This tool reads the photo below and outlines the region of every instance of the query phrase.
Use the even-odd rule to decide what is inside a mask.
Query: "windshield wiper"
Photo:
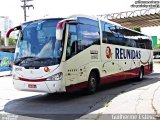
[[[57,63],[58,63],[58,59],[54,58],[37,58],[32,60],[35,61],[39,62],[44,65],[53,65]]]
[[[14,64],[17,65],[21,63],[23,61],[30,58],[37,58],[35,57],[23,57],[21,58],[17,59],[19,60],[14,61]]]
[[[53,60],[53,58],[37,58],[33,60],[36,61],[42,61],[49,60]]]

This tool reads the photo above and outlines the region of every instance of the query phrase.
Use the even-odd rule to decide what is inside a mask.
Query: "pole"
[[[0,48],[2,44],[1,34],[1,30],[0,32]]]
[[[23,6],[24,12],[24,21],[26,21],[26,6],[25,8],[26,4],[26,0],[24,0],[24,8]]]
[[[28,8],[28,10],[31,6],[34,10],[34,6],[32,5],[28,5],[26,4],[30,1],[34,1],[32,0],[21,0],[22,3],[23,1],[23,6],[20,6],[23,8],[24,14],[24,21],[27,21],[27,12],[26,8]]]

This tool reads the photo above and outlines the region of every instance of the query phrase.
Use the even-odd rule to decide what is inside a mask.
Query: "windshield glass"
[[[15,59],[14,64],[20,66],[40,66],[38,67],[44,66],[48,66],[52,65],[59,64],[61,60],[63,45],[63,41],[60,41],[56,40],[56,27],[57,23],[62,19],[48,19],[46,20],[42,20],[31,22],[26,23],[22,25],[22,29],[19,33],[18,42],[16,48],[15,55]]]

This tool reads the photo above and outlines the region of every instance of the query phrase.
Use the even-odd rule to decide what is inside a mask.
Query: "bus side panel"
[[[101,73],[101,83],[108,83],[113,82],[119,80],[125,79],[125,76],[123,72],[123,68],[119,65],[119,61],[120,60],[116,59],[116,51],[115,51],[118,46],[117,45],[103,44],[101,47],[102,52],[101,53],[102,60]]]
[[[153,56],[152,58],[153,54],[153,51],[151,50],[143,50],[145,49],[141,50],[142,54],[141,52],[142,57],[141,55],[140,65],[143,66],[144,66],[144,75],[146,75],[152,73],[153,69]]]
[[[102,57],[102,63],[103,63],[101,71],[101,83],[108,83],[120,80],[123,80],[138,77],[141,65],[142,66],[144,66],[144,75],[151,73],[153,68],[152,67],[152,51],[150,50],[135,48],[122,46],[116,45],[107,44],[103,44],[101,49],[102,49],[101,55]],[[129,50],[132,55],[128,55],[131,57],[126,57],[127,55],[126,49],[127,50]],[[136,53],[134,54],[134,56],[132,52]]]
[[[119,60],[118,58],[119,62],[118,61],[119,65],[120,67],[121,65],[122,73],[125,77],[124,80],[126,79],[130,79],[138,76],[139,68],[139,67],[136,63],[140,60],[136,59],[131,59],[127,58],[128,54],[127,56],[126,52],[127,54],[126,49],[132,50],[136,50],[136,49],[131,47],[119,46],[119,49],[121,49],[125,50],[125,54],[124,52],[122,56],[120,52],[120,56],[119,54],[120,58]]]
[[[75,55],[66,61],[66,69],[65,73],[66,83],[66,90],[73,90],[81,88],[87,87],[88,83],[88,79],[90,72],[91,69],[94,68],[99,68],[100,64],[99,62],[101,61],[100,54],[100,45],[93,45],[88,48]]]

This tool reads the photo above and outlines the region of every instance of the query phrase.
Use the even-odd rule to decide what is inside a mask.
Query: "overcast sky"
[[[45,16],[54,17],[66,17],[75,14],[97,15],[104,14],[128,11],[132,10],[136,10],[135,8],[131,8],[130,5],[134,4],[135,0],[35,0],[31,2],[28,2],[28,4],[33,4],[34,6],[34,11],[31,7],[28,11],[27,9],[28,16],[27,20],[31,20],[35,19],[42,18]],[[9,16],[12,21],[13,21],[13,25],[15,26],[23,22],[24,19],[23,14],[23,9],[19,6],[23,5],[21,2],[21,0],[0,0],[0,16]],[[153,30],[150,28],[146,29],[143,29],[143,32],[150,35],[157,35],[157,33],[160,37],[160,29],[156,30],[155,29]]]

